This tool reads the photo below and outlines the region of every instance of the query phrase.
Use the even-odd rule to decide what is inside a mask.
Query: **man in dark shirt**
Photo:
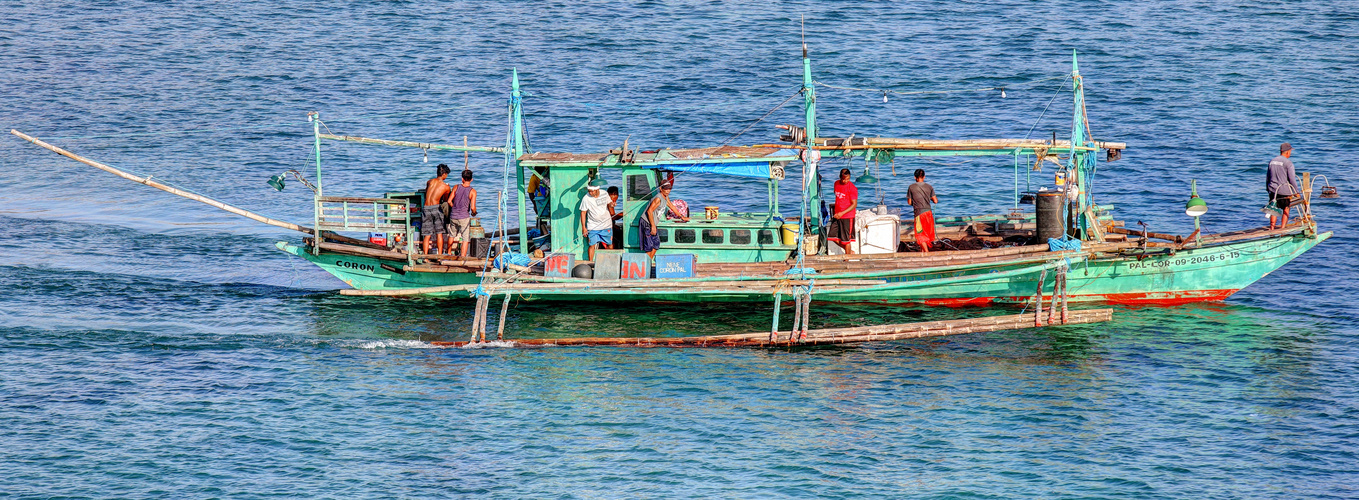
[[[1267,169],[1266,188],[1270,197],[1282,211],[1282,221],[1276,227],[1287,226],[1292,195],[1301,194],[1296,182],[1294,167],[1290,159],[1292,147],[1289,143],[1283,143],[1280,148],[1280,154],[1271,160]],[[1269,229],[1275,229],[1277,218],[1271,213]]]
[[[851,171],[845,167],[840,173],[840,178],[834,184],[834,191],[835,199],[833,216],[827,234],[827,240],[841,246],[846,254],[854,254],[852,246],[856,239],[856,234],[854,222],[857,210],[857,188],[850,180]]]
[[[922,168],[914,171],[915,183],[908,187],[907,194],[907,202],[912,205],[914,212],[914,231],[915,239],[921,248],[921,252],[929,252],[931,245],[935,238],[935,227],[931,203],[939,203],[932,186],[924,182],[925,172]]]

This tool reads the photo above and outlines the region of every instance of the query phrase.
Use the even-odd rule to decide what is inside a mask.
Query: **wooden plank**
[[[1145,232],[1146,237],[1156,239],[1164,240],[1176,243],[1183,243],[1184,237],[1177,235],[1153,232]],[[1128,229],[1126,228],[1110,227],[1107,232],[1114,234],[1119,234],[1133,236],[1142,236],[1143,232],[1139,230]]]
[[[408,265],[403,267],[403,271],[412,272],[439,273],[479,273],[482,268],[474,268],[457,266],[435,265],[423,264],[425,265]]]
[[[404,263],[407,259],[407,254],[388,250],[381,250],[346,244],[325,242],[320,243],[320,250],[337,253],[369,257],[397,261]],[[308,245],[314,244],[314,238],[303,238]]]
[[[345,236],[329,231],[323,231],[322,235],[325,239],[334,240],[337,242],[352,245],[364,247],[377,250],[390,250],[389,248],[384,246],[375,244],[368,241]]]

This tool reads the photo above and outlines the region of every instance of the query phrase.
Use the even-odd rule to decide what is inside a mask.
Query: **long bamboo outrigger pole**
[[[113,167],[88,159],[25,134],[17,130],[11,129],[12,134],[36,145],[90,166],[103,170],[123,178],[193,200],[266,224],[307,234],[315,234],[315,229],[266,217],[259,214],[196,194],[184,191],[152,180],[148,177],[141,177],[127,173]]]

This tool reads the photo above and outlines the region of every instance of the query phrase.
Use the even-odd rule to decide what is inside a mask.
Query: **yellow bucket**
[[[781,227],[782,240],[784,245],[796,245],[799,232],[800,232],[800,224],[785,223]]]

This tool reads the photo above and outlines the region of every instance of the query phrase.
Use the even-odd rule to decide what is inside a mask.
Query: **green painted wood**
[[[282,251],[305,259],[338,278],[353,288],[367,290],[402,289],[436,286],[475,284],[481,280],[473,273],[445,273],[407,272],[403,274],[391,269],[402,269],[406,262],[402,260],[386,260],[369,257],[346,255],[324,252],[314,255],[305,248],[285,242],[277,242],[275,246]],[[448,295],[457,298],[471,298],[468,292]]]
[[[1068,278],[1071,303],[1099,302],[1171,304],[1206,300],[1220,300],[1253,283],[1332,235],[1328,232],[1311,236],[1301,234],[1222,244],[1139,258],[1134,255],[1114,255],[1088,260],[1072,260]],[[815,300],[832,302],[943,305],[953,306],[1023,303],[1032,299],[1039,277],[1046,275],[1043,288],[1050,291],[1055,281],[1056,260],[1047,262],[969,264],[909,270],[839,273],[815,278],[885,279],[885,284],[814,291]],[[394,289],[478,283],[475,273],[396,273],[381,267],[383,260],[323,253],[315,257],[302,248],[282,242],[278,243],[280,250],[305,258],[354,287],[362,289]],[[537,290],[522,295],[529,300],[594,301],[616,298],[638,301],[721,302],[769,302],[770,293],[715,292],[663,290],[635,290],[565,289],[561,290]],[[728,278],[695,278],[692,282],[732,280]],[[438,295],[467,299],[464,291]],[[387,265],[400,266],[395,260]]]

